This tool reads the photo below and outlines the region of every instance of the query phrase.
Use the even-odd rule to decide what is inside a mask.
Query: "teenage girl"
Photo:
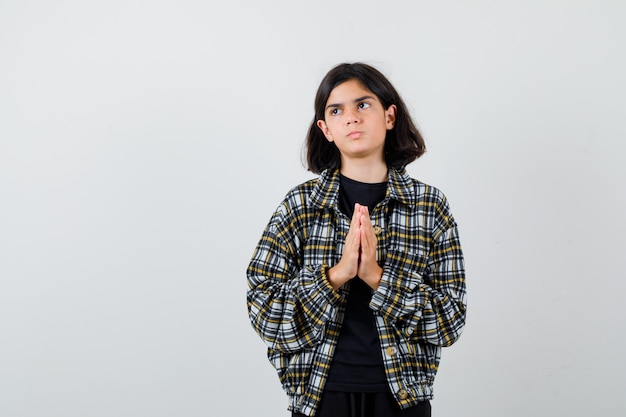
[[[247,302],[251,324],[268,346],[268,356],[287,394],[292,416],[338,417],[365,416],[371,417],[430,416],[434,382],[442,347],[452,345],[459,337],[465,324],[466,294],[463,256],[456,224],[442,191],[407,176],[405,167],[425,152],[424,140],[412,120],[402,99],[386,77],[373,67],[362,63],[345,63],[332,68],[322,80],[315,98],[315,114],[306,139],[306,159],[309,170],[319,176],[290,190],[272,216],[260,239],[247,270],[248,285]]]

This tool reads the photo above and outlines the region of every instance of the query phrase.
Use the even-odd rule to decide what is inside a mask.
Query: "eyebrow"
[[[373,96],[367,95],[358,98],[352,101],[353,103],[357,103],[364,100],[371,99],[375,99],[375,97]],[[326,106],[326,110],[333,108],[337,108],[343,106],[343,103],[334,103]]]

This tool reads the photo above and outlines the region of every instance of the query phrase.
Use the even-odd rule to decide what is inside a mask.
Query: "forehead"
[[[327,101],[327,105],[332,103],[341,104],[345,104],[346,102],[350,102],[361,97],[368,96],[377,99],[376,95],[368,89],[357,79],[350,79],[334,87],[329,96]]]

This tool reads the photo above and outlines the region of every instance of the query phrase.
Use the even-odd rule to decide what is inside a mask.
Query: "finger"
[[[360,222],[358,213],[357,212],[358,208],[355,204],[355,212],[352,217],[349,230],[345,240],[345,247],[344,251],[349,251],[358,253],[360,245],[360,232],[359,230],[360,226],[359,222]]]
[[[360,221],[360,223],[364,228],[373,230],[373,226],[370,218],[368,206],[362,206]]]
[[[351,232],[353,229],[357,231],[360,221],[360,208],[361,206],[357,203],[355,203],[353,215],[351,221],[350,228]]]
[[[360,244],[361,242],[362,251],[368,254],[374,254],[376,250],[377,244],[377,238],[373,229],[370,224],[370,227],[362,227],[361,229]]]

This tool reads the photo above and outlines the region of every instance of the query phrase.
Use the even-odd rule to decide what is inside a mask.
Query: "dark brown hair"
[[[377,96],[385,109],[392,105],[396,106],[396,117],[393,129],[387,131],[384,150],[387,167],[403,168],[421,156],[425,151],[425,142],[410,115],[405,104],[393,86],[383,74],[373,67],[363,63],[341,63],[331,69],[322,80],[317,91],[314,104],[315,114],[308,131],[305,143],[305,155],[307,170],[318,174],[329,168],[339,168],[341,164],[340,152],[334,143],[328,141],[317,125],[317,120],[325,120],[325,109],[329,95],[336,86],[350,80],[357,80],[367,89]]]

